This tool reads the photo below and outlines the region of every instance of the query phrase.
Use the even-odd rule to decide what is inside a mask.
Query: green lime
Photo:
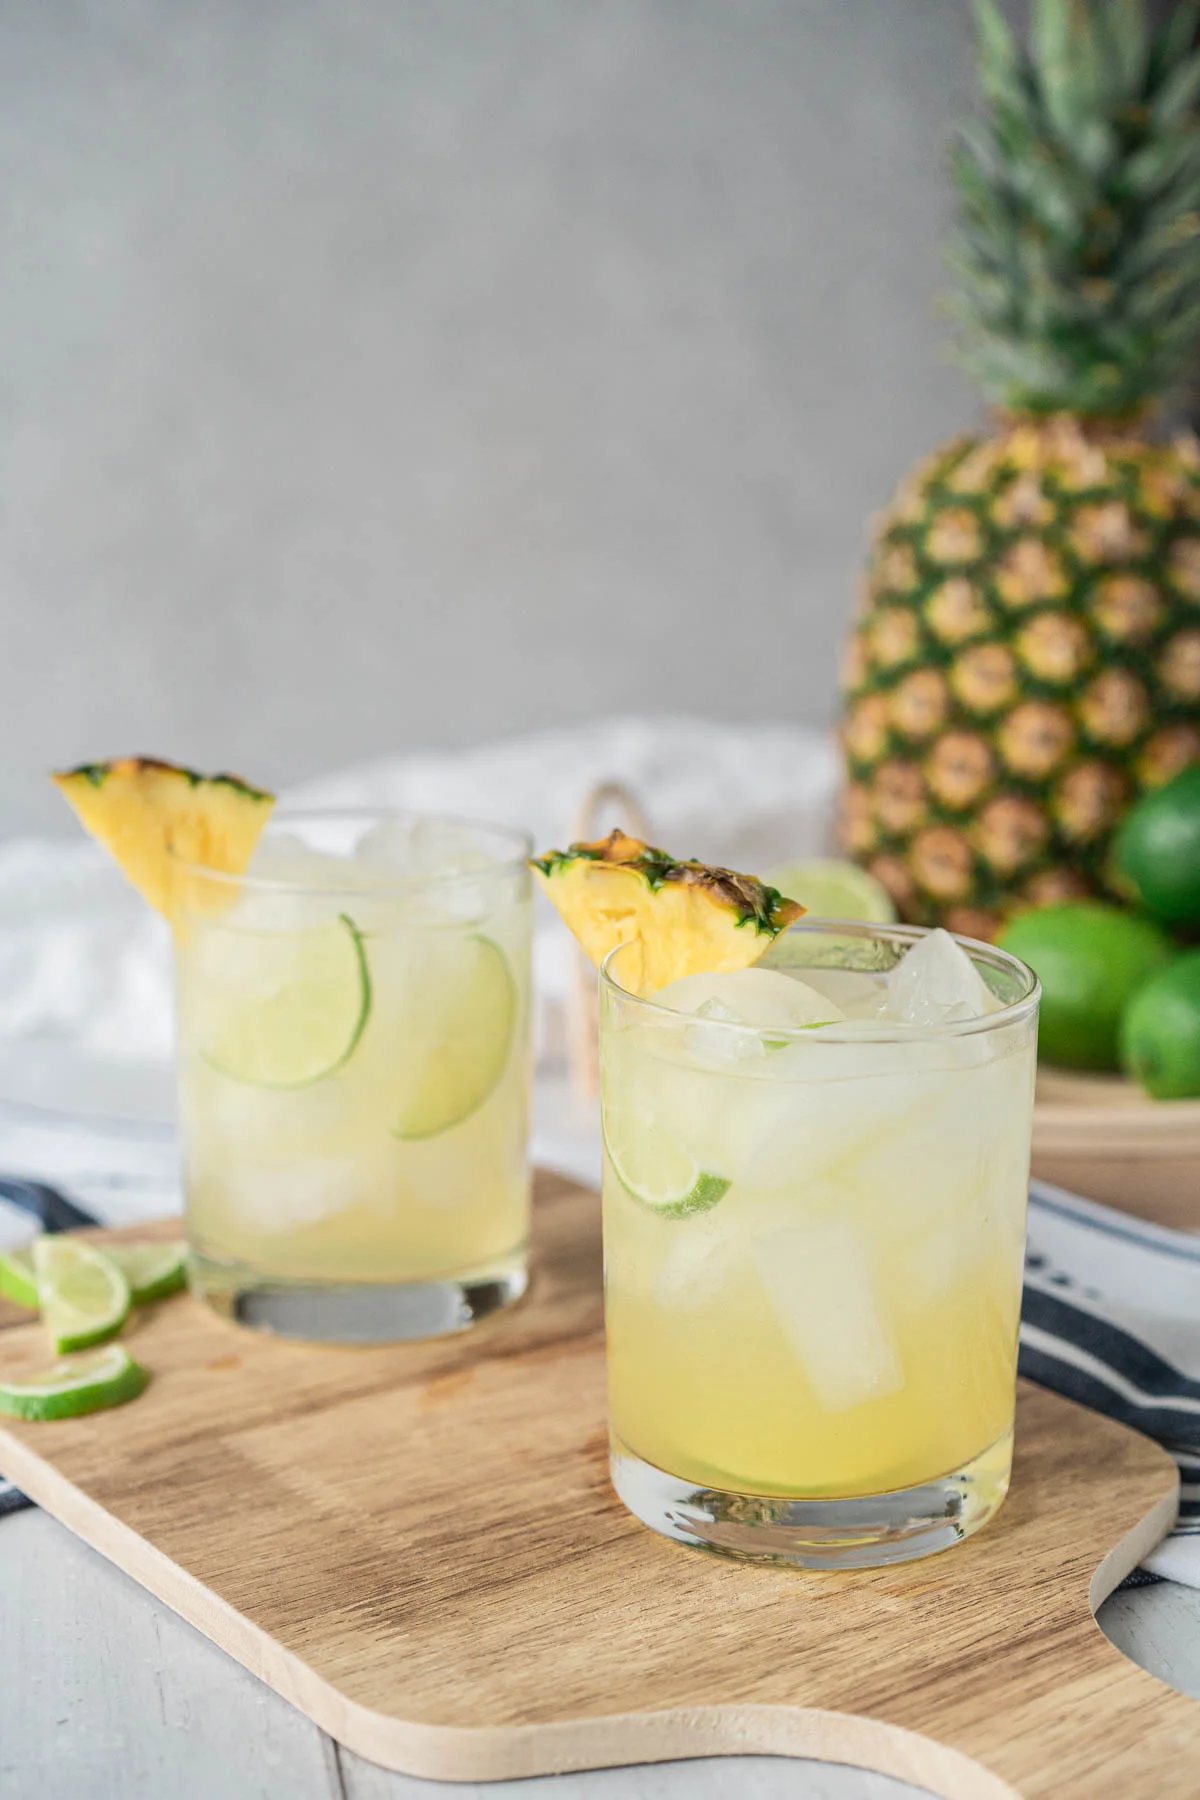
[[[605,1149],[621,1186],[643,1206],[665,1218],[682,1219],[708,1211],[722,1200],[732,1184],[725,1177],[703,1168],[672,1127],[669,1110],[664,1117],[663,1095],[654,1084],[654,1065],[639,1058],[626,1067],[615,1043],[608,1046],[601,1122]]]
[[[1172,941],[1152,922],[1099,902],[1076,902],[1021,913],[1007,923],[998,937],[1000,946],[1030,964],[1043,986],[1039,1031],[1039,1052],[1046,1061],[1076,1068],[1105,1069],[1116,1068],[1119,1023],[1126,1004],[1139,987],[1178,953]]]
[[[129,1285],[133,1306],[140,1306],[165,1298],[183,1289],[187,1281],[187,1246],[182,1240],[166,1243],[134,1243],[109,1245],[104,1252],[123,1273]]]
[[[838,859],[807,859],[779,866],[763,878],[788,897],[800,902],[813,917],[888,922],[895,921],[896,911],[890,895],[878,880],[856,864]]]
[[[1187,952],[1150,978],[1132,998],[1122,1020],[1120,1037],[1121,1065],[1154,1098],[1166,1100],[1200,1096],[1200,949]]]
[[[1194,764],[1159,789],[1144,796],[1128,812],[1115,838],[1113,860],[1118,880],[1127,887],[1135,901],[1148,915],[1167,927],[1177,929],[1200,928],[1200,764]]]
[[[181,1240],[168,1243],[139,1243],[108,1245],[104,1253],[124,1275],[129,1286],[131,1305],[140,1306],[166,1297],[187,1286],[187,1246]],[[18,1305],[33,1309],[40,1307],[32,1244],[0,1255],[0,1295]]]
[[[59,1420],[122,1404],[137,1397],[147,1385],[148,1375],[121,1345],[110,1345],[102,1349],[63,1359],[23,1381],[9,1379],[0,1382],[0,1414],[36,1421]]]
[[[334,1073],[348,1061],[361,1039],[371,1012],[372,986],[363,936],[351,919],[343,914],[328,924],[304,931],[240,934],[221,934],[220,959],[183,975],[195,984],[202,1056],[212,1067],[236,1080],[254,1086],[282,1089],[304,1088]]]
[[[731,1184],[728,1179],[702,1171],[689,1155],[667,1137],[650,1129],[628,1133],[619,1151],[614,1144],[615,1133],[611,1118],[606,1119],[605,1145],[616,1175],[624,1188],[637,1202],[666,1218],[680,1219],[711,1210],[724,1196]]]
[[[396,1015],[404,1030],[395,1054],[394,1077],[399,1094],[394,1135],[406,1140],[431,1138],[466,1120],[483,1104],[501,1079],[509,1059],[519,1005],[517,987],[503,951],[490,939],[476,933],[438,945],[430,945],[419,972],[410,976]]]
[[[32,1250],[41,1314],[58,1356],[92,1347],[114,1335],[123,1326],[130,1309],[130,1288],[124,1274],[109,1257],[90,1244],[74,1237],[53,1235],[36,1239]]]
[[[33,1264],[31,1246],[26,1245],[0,1255],[0,1296],[19,1306],[36,1310],[39,1304],[36,1273]]]

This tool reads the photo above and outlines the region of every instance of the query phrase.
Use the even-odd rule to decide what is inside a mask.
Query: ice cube
[[[249,865],[247,882],[236,889],[235,905],[219,915],[218,924],[222,930],[262,933],[305,931],[334,920],[344,908],[345,896],[363,889],[365,882],[350,858],[314,846],[293,833],[279,832],[260,840]]]
[[[264,1234],[285,1233],[322,1222],[374,1197],[366,1185],[361,1159],[350,1157],[319,1157],[311,1155],[273,1166],[239,1168],[226,1174],[223,1186],[228,1211],[242,1224]]]
[[[356,885],[355,865],[352,858],[329,847],[318,847],[293,833],[281,831],[261,838],[254,851],[247,873],[254,879],[313,888]]]
[[[812,1182],[831,1173],[869,1144],[884,1136],[921,1104],[922,1087],[916,1078],[891,1066],[880,1074],[872,1061],[859,1065],[858,1046],[814,1044],[809,1056],[807,1044],[790,1046],[766,1061],[760,1079],[745,1080],[713,1097],[714,1116],[708,1130],[720,1134],[722,1174],[750,1190],[804,1192]],[[864,1046],[869,1056],[895,1057],[895,1046]],[[788,1065],[788,1079],[776,1078],[776,1063]]]
[[[654,997],[669,1007],[693,1014],[698,1022],[684,1030],[684,1049],[702,1067],[749,1073],[788,1046],[790,1038],[781,1034],[807,1028],[819,1020],[828,1021],[841,1017],[836,1007],[802,982],[771,971],[752,969],[731,973],[694,975],[670,984]],[[749,1026],[749,1030],[725,1029],[729,1026]]]
[[[672,1221],[670,1241],[658,1265],[653,1297],[660,1305],[691,1310],[712,1303],[729,1280],[731,1268],[738,1262],[739,1237],[729,1226],[720,1224],[718,1207],[713,1215],[705,1215],[689,1221]]]
[[[886,998],[886,984],[878,977],[852,970],[806,967],[803,976],[804,984],[838,1008],[838,1017],[871,1019],[878,1018]]]
[[[998,1004],[967,954],[946,931],[939,929],[929,932],[910,949],[890,977],[883,1016],[891,1021],[919,1026],[967,1021],[994,1011]]]
[[[489,899],[485,876],[496,864],[479,843],[473,828],[435,819],[384,818],[371,827],[360,839],[353,854],[364,879],[383,887],[392,885],[403,903],[405,917],[413,923],[477,922],[487,915]]]
[[[972,1212],[963,1205],[963,1218],[954,1219],[902,1246],[896,1256],[897,1291],[905,1312],[915,1317],[946,1299],[981,1259],[981,1235]]]
[[[691,1055],[708,1066],[720,1067],[723,1062],[730,1061],[738,1064],[762,1059],[768,1052],[761,1036],[752,1031],[707,1033],[703,1027],[690,1027],[685,1030],[684,1042]],[[712,996],[700,1004],[696,1011],[697,1019],[723,1024],[743,1025],[747,1023],[737,1012],[718,997]]]
[[[757,1237],[752,1251],[762,1283],[780,1325],[797,1356],[818,1403],[826,1412],[839,1413],[899,1391],[905,1384],[903,1367],[887,1320],[878,1301],[870,1262],[849,1221],[836,1217],[797,1219]]]
[[[625,1132],[644,1139],[660,1136],[684,1150],[702,1171],[729,1177],[723,1162],[721,1091],[727,1083],[725,1071],[716,1074],[687,1053],[686,1038],[696,1027],[686,1026],[681,1029],[615,1033],[603,1044],[605,1126],[611,1109],[625,1115]]]
[[[671,1009],[713,1019],[757,1027],[793,1030],[842,1018],[839,1006],[805,982],[773,970],[751,968],[729,973],[689,975],[671,983],[654,996],[656,1002]]]
[[[355,860],[361,865],[394,877],[437,877],[482,872],[494,866],[494,861],[478,841],[477,835],[471,827],[431,818],[385,817],[373,825],[359,840],[354,851]]]

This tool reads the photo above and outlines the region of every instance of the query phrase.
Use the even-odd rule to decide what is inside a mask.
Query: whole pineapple
[[[1192,47],[1195,8],[1182,4],[1162,31],[1151,33],[1142,0],[1035,0],[1030,48],[1021,47],[990,0],[976,0],[985,118],[958,146],[952,168],[961,203],[957,308],[965,359],[997,413],[989,435],[951,442],[909,476],[877,528],[862,611],[849,646],[843,740],[849,769],[840,822],[846,848],[888,887],[904,917],[989,938],[1012,909],[1105,891],[1108,839],[1132,799],[1200,757],[1200,446],[1191,435],[1159,442],[1151,418],[1156,401],[1179,382],[1200,341],[1200,54]]]

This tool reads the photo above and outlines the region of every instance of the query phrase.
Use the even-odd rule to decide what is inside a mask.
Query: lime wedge
[[[132,1305],[140,1306],[162,1299],[185,1288],[187,1280],[187,1246],[182,1240],[168,1243],[135,1243],[107,1246],[105,1253],[124,1275],[129,1286]]]
[[[27,1245],[0,1255],[0,1296],[19,1306],[36,1310],[39,1304],[36,1272],[33,1265],[31,1246]]]
[[[680,1219],[710,1210],[723,1198],[731,1185],[729,1179],[701,1170],[692,1157],[663,1133],[649,1129],[627,1132],[619,1152],[614,1143],[614,1121],[609,1117],[606,1121],[605,1144],[616,1175],[627,1192],[642,1205],[667,1218]]]
[[[504,953],[490,938],[474,933],[432,955],[423,980],[414,984],[403,1000],[403,1044],[397,1067],[400,1095],[393,1135],[406,1140],[431,1138],[466,1120],[484,1103],[503,1075],[510,1054],[518,1007],[517,987]]]
[[[334,1073],[348,1061],[363,1035],[372,1008],[371,978],[362,934],[347,915],[308,931],[246,934],[247,943],[210,970],[195,971],[205,984],[199,997],[202,1055],[211,1066],[235,1080],[255,1086],[285,1089],[306,1087]]]
[[[116,1334],[130,1311],[130,1288],[125,1276],[109,1257],[87,1243],[72,1237],[55,1235],[38,1237],[33,1246],[33,1261],[42,1316],[57,1354],[62,1355],[91,1347]]]
[[[0,1380],[0,1414],[40,1421],[63,1419],[122,1404],[137,1397],[147,1385],[148,1375],[121,1345],[110,1345],[102,1349],[62,1359],[24,1381]]]
[[[765,878],[787,896],[800,902],[811,917],[887,922],[895,921],[896,911],[890,895],[878,880],[856,864],[838,859],[809,859],[778,866]]]
[[[182,1240],[168,1243],[135,1243],[108,1246],[103,1254],[122,1272],[129,1286],[131,1304],[137,1307],[166,1297],[186,1287],[187,1274],[187,1246]],[[32,1244],[0,1256],[0,1296],[20,1306],[37,1309],[40,1303]]]

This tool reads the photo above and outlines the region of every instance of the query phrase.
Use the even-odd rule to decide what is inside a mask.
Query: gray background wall
[[[974,414],[932,311],[947,204],[941,157],[949,120],[968,103],[970,30],[965,0],[37,0],[0,0],[0,831],[63,824],[42,777],[47,765],[133,748],[283,781],[403,746],[468,742],[602,711],[659,708],[728,717],[831,717],[837,648],[853,595],[865,520],[910,461]]]

